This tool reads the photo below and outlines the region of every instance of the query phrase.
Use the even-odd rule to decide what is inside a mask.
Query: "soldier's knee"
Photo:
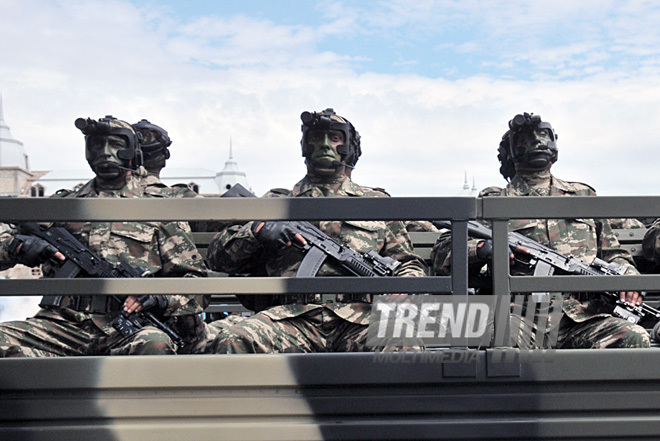
[[[244,336],[238,335],[233,335],[223,332],[218,335],[213,341],[210,346],[209,352],[216,354],[229,354],[252,353],[256,352],[251,344]]]
[[[626,347],[646,348],[650,348],[650,337],[647,331],[642,327],[638,325],[633,325],[628,333],[627,343],[630,344]]]
[[[170,355],[176,353],[176,346],[170,338],[163,332],[155,329],[143,328],[138,333],[134,334],[130,340],[123,343],[111,351],[111,355]]]

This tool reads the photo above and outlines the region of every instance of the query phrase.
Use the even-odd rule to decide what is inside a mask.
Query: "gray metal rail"
[[[145,357],[86,357],[0,360],[0,439],[14,440],[256,440],[385,440],[464,440],[487,439],[512,440],[660,440],[660,351],[654,349],[561,350],[537,363],[524,358],[519,351],[453,349],[406,354],[204,355]],[[643,198],[543,198],[542,202],[531,198],[382,198],[371,200],[249,200],[131,200],[127,201],[0,199],[0,214],[6,221],[37,220],[102,220],[369,219],[454,219],[453,277],[401,278],[406,285],[390,285],[399,278],[388,279],[388,286],[375,285],[376,279],[358,283],[356,278],[338,278],[337,285],[318,279],[295,281],[284,279],[164,279],[124,281],[92,280],[0,280],[1,295],[98,292],[104,294],[138,292],[252,293],[313,292],[467,292],[467,220],[481,216],[494,220],[495,252],[494,280],[496,293],[617,289],[660,287],[660,276],[590,277],[509,277],[506,232],[507,219],[557,217],[660,217],[660,197]]]

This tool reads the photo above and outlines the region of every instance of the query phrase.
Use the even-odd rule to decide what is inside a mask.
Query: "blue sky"
[[[257,194],[274,187],[291,187],[306,173],[299,147],[301,111],[331,107],[351,121],[362,135],[362,155],[352,176],[359,184],[386,188],[393,196],[440,196],[457,194],[466,177],[479,188],[506,183],[498,173],[497,146],[509,120],[518,113],[533,112],[551,122],[558,134],[559,161],[552,168],[558,178],[589,183],[603,195],[660,195],[657,168],[660,160],[657,130],[660,120],[660,5],[655,1],[561,0],[551,2],[451,0],[337,1],[255,1],[3,0],[0,6],[0,83],[5,119],[15,137],[24,143],[33,170],[87,170],[81,133],[72,124],[77,117],[97,118],[110,114],[130,122],[147,119],[166,128],[174,142],[168,168],[201,168],[220,172],[228,156],[231,138],[235,158]]]
[[[191,1],[132,2],[141,9],[159,9],[170,18],[174,17],[182,23],[193,23],[204,17],[215,17],[230,21],[242,19],[259,20],[293,35],[307,36],[306,31],[316,31],[308,43],[318,51],[340,54],[357,73],[374,72],[390,74],[412,73],[428,77],[462,78],[481,74],[523,80],[558,74],[562,78],[584,78],[605,70],[614,70],[621,75],[656,64],[658,31],[655,25],[660,17],[653,2],[582,1],[578,2],[464,1],[372,1],[355,2],[255,1],[238,2]],[[217,40],[221,44],[229,44],[233,33]]]

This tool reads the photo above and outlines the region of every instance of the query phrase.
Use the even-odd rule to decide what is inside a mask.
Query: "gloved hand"
[[[55,256],[59,252],[56,248],[44,240],[37,237],[18,234],[13,236],[8,248],[10,256],[16,259],[18,262],[30,267],[34,267],[46,262]]]
[[[141,304],[143,311],[149,310],[155,307],[161,311],[167,310],[168,302],[167,296],[163,295],[143,295],[137,297],[137,301]]]
[[[272,248],[280,248],[291,244],[294,239],[296,234],[294,230],[290,228],[288,221],[264,221],[266,222],[255,221],[251,228],[252,232],[255,236],[265,247]],[[258,227],[262,224],[261,228]]]
[[[479,261],[488,261],[492,260],[493,252],[493,247],[492,240],[488,239],[480,242],[477,246],[476,254]]]

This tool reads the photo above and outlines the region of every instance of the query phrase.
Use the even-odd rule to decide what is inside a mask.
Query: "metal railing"
[[[509,275],[507,236],[507,221],[513,219],[630,217],[660,218],[660,196],[644,197],[524,197],[492,197],[486,198],[452,197],[335,198],[209,199],[96,199],[0,198],[0,220],[9,223],[28,221],[188,221],[211,220],[235,221],[240,220],[393,220],[452,219],[452,276],[415,278],[365,278],[343,277],[321,278],[289,278],[275,277],[190,279],[176,278],[120,279],[76,279],[0,280],[0,293],[4,296],[43,295],[80,295],[92,292],[103,295],[152,294],[235,294],[330,293],[443,293],[466,294],[468,285],[467,268],[467,221],[478,218],[491,220],[494,238],[493,293],[505,296],[513,292],[557,291],[564,292],[579,291],[583,292],[639,290],[650,291],[660,289],[660,275],[648,275],[617,277],[564,276],[526,277]]]
[[[366,278],[344,277],[318,278],[253,277],[247,278],[193,278],[97,279],[93,278],[75,279],[0,280],[0,293],[4,296],[43,295],[80,295],[92,293],[101,295],[156,294],[235,294],[362,293],[467,293],[467,221],[477,217],[477,199],[469,197],[427,197],[395,198],[285,198],[263,199],[107,199],[73,198],[69,199],[13,198],[0,198],[0,220],[6,223],[64,221],[183,221],[218,220],[227,221],[250,220],[396,220],[449,219],[455,222],[454,229],[453,267],[455,271],[451,277],[398,278]]]
[[[512,219],[587,218],[620,218],[624,217],[647,218],[660,218],[660,197],[601,197],[526,197],[522,198],[510,197],[491,197],[478,199],[479,216],[492,221],[494,258],[492,270],[493,280],[493,290],[494,294],[507,295],[512,292],[533,292],[537,291],[572,292],[626,291],[657,291],[660,287],[660,275],[618,276],[599,277],[581,276],[510,276],[507,239],[507,222]]]

